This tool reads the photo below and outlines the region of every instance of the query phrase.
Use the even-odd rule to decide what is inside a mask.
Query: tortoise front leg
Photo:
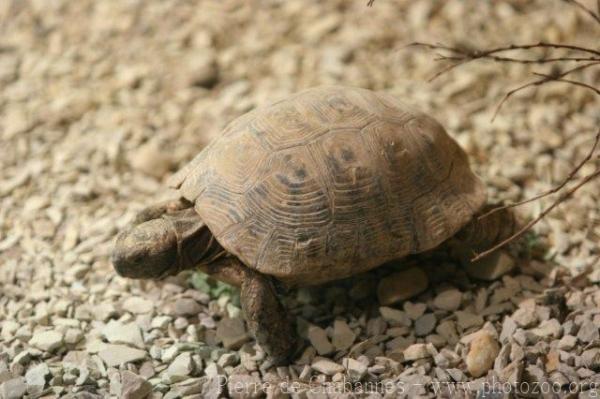
[[[269,356],[275,365],[286,365],[295,354],[299,342],[292,324],[288,319],[286,310],[278,299],[274,285],[269,278],[251,270],[247,269],[241,287],[241,305],[250,331],[261,346]]]
[[[163,201],[145,208],[137,214],[133,221],[131,222],[131,226],[135,226],[153,219],[157,219],[166,213],[170,213],[189,208],[193,206],[193,203],[183,198],[176,199]]]

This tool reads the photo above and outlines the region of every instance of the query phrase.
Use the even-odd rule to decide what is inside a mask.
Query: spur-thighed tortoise
[[[118,235],[113,256],[114,266],[120,275],[133,278],[159,278],[197,267],[219,279],[241,287],[241,303],[250,330],[276,364],[286,363],[295,349],[296,333],[276,295],[274,281],[290,286],[317,284],[363,272],[393,259],[431,249],[459,232],[466,241],[478,246],[495,243],[513,230],[507,223],[499,223],[506,213],[480,220],[475,217],[486,202],[485,187],[470,170],[466,154],[434,119],[385,94],[352,87],[322,87],[306,90],[267,107],[257,109],[233,121],[222,134],[171,179],[171,186],[179,190],[181,198],[150,207],[141,212],[131,226]]]

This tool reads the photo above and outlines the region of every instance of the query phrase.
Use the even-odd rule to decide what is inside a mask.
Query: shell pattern
[[[223,247],[253,269],[275,277],[290,285],[316,284],[362,272],[399,257],[433,248],[457,232],[486,201],[484,185],[470,170],[466,154],[434,119],[383,93],[348,87],[330,86],[309,89],[267,107],[254,110],[231,122],[222,134],[171,179],[171,185],[179,189],[182,196],[195,203],[195,208]]]

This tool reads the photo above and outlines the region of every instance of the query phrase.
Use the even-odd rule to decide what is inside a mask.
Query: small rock
[[[438,294],[434,299],[433,304],[436,308],[448,311],[454,311],[460,308],[462,297],[462,293],[455,289],[449,289]]]
[[[310,325],[307,332],[308,338],[312,345],[317,351],[318,355],[326,355],[333,352],[335,349],[328,339],[326,331],[319,327],[314,325]]]
[[[62,334],[56,331],[44,331],[42,332],[36,332],[30,340],[29,344],[37,348],[48,352],[52,352],[61,347],[64,343]]]
[[[515,311],[511,317],[515,321],[517,325],[523,328],[528,328],[534,326],[538,322],[538,318],[534,307],[524,306],[526,307],[521,307]]]
[[[344,320],[335,320],[334,324],[332,342],[335,348],[339,351],[346,350],[351,347],[354,342],[357,336]]]
[[[216,333],[223,343],[224,347],[228,349],[238,350],[244,343],[248,342],[250,338],[246,331],[243,320],[239,318],[225,318],[220,321],[217,327]]]
[[[108,324],[102,329],[102,334],[111,344],[124,344],[133,346],[139,348],[144,348],[144,343],[140,328],[137,324],[133,322],[124,324],[115,320],[110,320]]]
[[[121,372],[121,398],[126,399],[142,399],[146,397],[152,390],[152,384],[151,384],[143,378],[130,371],[125,370]]]
[[[45,387],[47,377],[50,375],[50,371],[46,363],[41,363],[29,369],[26,374],[25,377],[28,386],[32,386],[39,387],[40,392]]]
[[[386,306],[408,299],[417,295],[427,289],[429,283],[427,276],[421,268],[415,267],[409,269],[394,273],[382,279],[379,283],[377,290],[378,299],[380,304]]]
[[[505,343],[509,341],[516,330],[517,329],[517,325],[511,317],[505,317],[502,326],[502,328],[500,336],[500,342]]]
[[[598,329],[591,320],[585,320],[582,324],[576,337],[581,341],[587,343],[592,342],[600,338],[600,334]]]
[[[133,168],[158,179],[164,176],[170,169],[172,162],[170,157],[168,156],[169,152],[163,150],[158,142],[154,140],[152,140],[142,145],[131,155],[130,162]]]
[[[563,350],[568,351],[574,348],[577,343],[577,338],[571,335],[566,335],[562,337],[558,343],[557,348]]]
[[[486,374],[491,369],[494,364],[494,361],[500,351],[500,347],[497,341],[492,334],[485,330],[481,330],[472,340],[465,360],[467,369],[472,376],[477,378]]]
[[[406,361],[412,361],[420,359],[427,358],[432,356],[426,344],[417,343],[410,346],[404,350],[403,354]]]
[[[406,313],[409,317],[410,319],[415,320],[422,316],[425,312],[427,308],[427,305],[423,303],[413,303],[409,301],[405,301],[403,305],[403,308]]]
[[[197,316],[203,309],[201,305],[195,300],[191,298],[180,298],[171,304],[171,308],[174,315],[179,316]]]
[[[0,396],[4,399],[21,399],[27,391],[27,385],[22,377],[19,377],[8,380],[4,382],[0,385]]]
[[[437,320],[433,313],[429,313],[422,316],[415,321],[415,335],[420,337],[425,336],[432,332],[436,326]]]
[[[460,328],[464,330],[473,327],[477,327],[483,325],[484,321],[483,317],[464,311],[456,311],[455,313],[457,317],[457,323]]]
[[[154,309],[154,305],[152,301],[140,297],[135,296],[129,297],[123,302],[123,310],[136,314],[141,314],[150,313]]]
[[[360,381],[365,375],[367,372],[368,367],[361,362],[351,358],[346,358],[343,360],[343,364],[351,381],[356,382]]]
[[[411,322],[408,316],[405,312],[389,307],[383,306],[379,308],[379,311],[384,320],[392,326],[410,326]]]
[[[492,281],[497,279],[509,272],[515,267],[515,261],[511,255],[502,250],[499,250],[475,262],[471,262],[469,257],[463,260],[463,265],[464,263],[468,275],[476,279],[487,281]]]
[[[550,319],[542,322],[538,327],[531,330],[532,333],[539,337],[543,339],[558,339],[562,334],[562,327],[559,321],[555,319]]]
[[[181,381],[187,379],[190,374],[194,371],[194,366],[192,358],[190,352],[184,352],[177,356],[173,362],[169,366],[166,371],[166,377],[170,383]]]
[[[98,354],[108,367],[117,367],[125,363],[134,362],[145,359],[147,355],[145,351],[137,349],[122,345],[105,345],[104,349],[99,352]]]
[[[343,366],[337,363],[326,358],[320,357],[316,357],[311,364],[311,368],[323,374],[331,376],[337,373],[341,373],[345,370]]]
[[[191,86],[195,86],[207,88],[210,88],[216,84],[218,80],[218,67],[215,54],[211,50],[204,49],[197,52],[193,52],[184,62],[184,66],[187,71],[187,83]]]
[[[217,363],[219,366],[224,368],[230,366],[234,366],[239,363],[239,357],[237,353],[224,353],[219,359]]]

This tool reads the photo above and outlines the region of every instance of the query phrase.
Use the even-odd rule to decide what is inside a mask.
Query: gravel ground
[[[600,119],[597,99],[588,91],[558,84],[514,97],[491,124],[491,112],[506,90],[527,78],[530,69],[522,65],[468,64],[429,84],[426,80],[437,70],[431,52],[403,48],[413,40],[484,45],[555,40],[598,46],[598,30],[575,8],[557,0],[489,2],[471,1],[376,1],[371,9],[362,1],[129,1],[3,0],[0,9],[0,398],[36,397],[211,398],[432,397],[462,397],[495,388],[498,397],[597,397],[600,380],[600,299],[597,243],[600,237],[599,182],[591,183],[539,224],[524,242],[516,260],[503,253],[474,270],[460,266],[450,246],[333,285],[292,291],[285,299],[308,343],[304,354],[290,367],[271,368],[263,352],[248,335],[241,317],[237,291],[189,272],[163,282],[130,281],[116,276],[108,260],[114,235],[144,206],[169,195],[163,180],[193,156],[234,117],[300,89],[324,83],[349,84],[393,93],[435,115],[470,154],[474,168],[489,186],[491,198],[513,200],[531,196],[559,182],[589,149]],[[525,218],[535,217],[550,200],[543,200],[518,209]],[[379,286],[414,281],[390,299]],[[590,173],[599,165],[597,158],[581,172]],[[587,80],[600,81],[590,68]]]

